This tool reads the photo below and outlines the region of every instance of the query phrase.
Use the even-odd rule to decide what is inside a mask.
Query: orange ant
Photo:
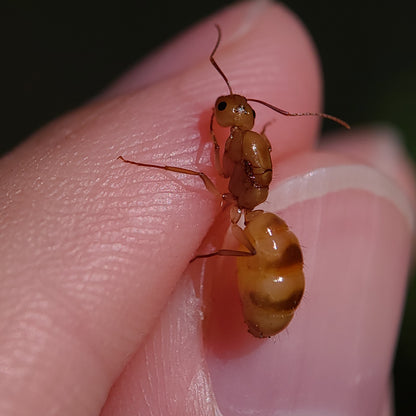
[[[221,249],[215,252],[195,256],[190,262],[200,258],[219,256],[237,256],[238,283],[245,321],[251,334],[259,338],[270,337],[282,331],[289,324],[302,297],[304,289],[303,258],[299,241],[282,219],[275,214],[253,209],[267,199],[269,187],[272,177],[271,145],[265,134],[265,127],[260,134],[251,130],[254,125],[255,113],[248,101],[260,103],[285,116],[320,116],[334,121],[349,129],[349,125],[336,117],[322,113],[291,113],[258,99],[248,99],[234,93],[226,76],[213,58],[221,41],[221,28],[217,25],[218,36],[216,44],[210,55],[210,61],[224,80],[231,94],[217,98],[210,122],[210,131],[214,146],[214,161],[216,169],[221,176],[229,179],[229,193],[220,193],[208,176],[204,173],[179,167],[158,165],[136,162],[118,156],[123,162],[145,167],[156,168],[179,173],[199,176],[209,191],[220,196],[222,200],[233,204],[231,211],[232,233],[245,250],[237,250]],[[226,142],[221,165],[220,148],[213,129],[214,118],[221,127],[230,127],[230,134]],[[244,213],[244,229],[236,224]]]

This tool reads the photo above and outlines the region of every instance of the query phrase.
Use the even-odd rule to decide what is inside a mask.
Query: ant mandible
[[[173,166],[163,166],[132,161],[119,156],[123,162],[144,167],[156,168],[179,173],[198,176],[202,179],[207,190],[221,197],[223,201],[232,202],[231,217],[233,234],[245,250],[235,250],[221,249],[212,253],[195,256],[190,262],[200,258],[219,256],[237,256],[239,294],[242,304],[245,321],[251,334],[259,338],[270,337],[282,331],[289,324],[302,297],[304,290],[303,257],[299,242],[284,221],[275,214],[253,209],[267,199],[269,186],[272,179],[271,145],[265,134],[265,128],[260,134],[250,130],[254,127],[255,113],[248,101],[257,102],[285,116],[320,116],[334,121],[349,129],[349,125],[341,119],[322,113],[291,113],[258,99],[248,99],[240,95],[234,94],[227,77],[213,58],[221,41],[221,28],[217,24],[218,38],[209,60],[224,80],[231,94],[217,98],[210,122],[210,131],[214,146],[214,161],[216,169],[221,176],[229,179],[229,193],[220,193],[206,173]],[[230,127],[230,135],[226,141],[222,162],[220,158],[220,148],[213,129],[213,119],[222,127]],[[244,213],[244,229],[236,224]]]

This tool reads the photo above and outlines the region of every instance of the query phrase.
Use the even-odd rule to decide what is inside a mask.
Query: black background
[[[231,2],[227,1],[173,1],[99,2],[3,1],[0,7],[1,71],[3,108],[1,112],[3,133],[0,143],[0,154],[9,150],[46,122],[79,105],[97,93],[139,59],[190,25]],[[326,87],[325,108],[353,124],[382,121],[395,124],[402,131],[410,156],[416,158],[416,124],[413,119],[416,106],[416,32],[411,18],[414,14],[406,0],[386,1],[353,0],[341,2],[322,0],[295,0],[284,2],[300,16],[313,36],[322,59]],[[416,372],[416,285],[411,281],[405,318],[395,365],[396,415],[416,414],[414,379]]]

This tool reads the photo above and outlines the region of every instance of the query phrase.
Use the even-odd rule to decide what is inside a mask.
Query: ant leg
[[[210,253],[201,255],[198,255],[191,259],[189,263],[191,263],[200,258],[207,258],[217,256],[231,256],[235,257],[240,256],[249,256],[253,255],[252,253],[244,251],[233,250],[227,249],[222,249],[215,252]]]
[[[232,232],[235,238],[245,247],[250,251],[235,250],[227,249],[221,249],[217,251],[210,253],[196,256],[190,260],[190,263],[194,262],[196,259],[203,258],[207,258],[215,256],[224,256],[241,257],[252,256],[256,254],[256,251],[254,247],[248,239],[244,233],[243,229],[234,223],[232,226]]]
[[[225,195],[218,191],[218,190],[212,181],[205,173],[178,167],[170,166],[165,166],[136,162],[128,160],[121,156],[118,156],[117,160],[119,159],[126,163],[132,164],[138,166],[155,168],[189,175],[198,176],[202,179],[207,190],[214,194],[214,195],[219,196],[224,200],[225,199]]]
[[[212,112],[210,123],[210,132],[214,145],[214,165],[217,171],[220,175],[224,177],[224,174],[220,159],[220,147],[217,141],[213,128],[214,110]]]
[[[248,254],[252,255],[256,255],[256,251],[254,247],[247,237],[242,228],[235,224],[233,224],[232,227],[232,233],[235,238],[246,248],[248,249],[250,253]]]
[[[263,127],[263,128],[260,134],[263,135],[265,135],[266,128],[269,126],[273,123],[274,123],[274,120],[267,122]]]
[[[239,221],[241,217],[242,213],[242,209],[240,209],[235,203],[235,199],[234,201],[234,205],[231,207],[230,212],[230,219],[232,224],[237,224]]]

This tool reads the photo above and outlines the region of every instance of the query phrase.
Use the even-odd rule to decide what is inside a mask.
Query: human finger
[[[140,173],[115,159],[121,154],[130,158],[188,167],[196,165],[211,175],[210,145],[209,140],[209,109],[216,96],[210,81],[219,77],[208,63],[198,63],[187,71],[161,78],[157,84],[149,83],[141,89],[133,88],[112,96],[100,98],[50,124],[1,160],[3,269],[0,314],[3,330],[0,351],[4,365],[0,403],[4,409],[25,413],[47,414],[53,410],[62,414],[93,414],[99,411],[111,385],[120,373],[128,357],[138,349],[154,326],[175,285],[213,220],[217,209],[217,202],[195,178],[186,177],[176,180],[162,172]],[[254,20],[257,26],[241,24],[240,43],[237,38],[228,55],[226,48],[222,56],[230,59],[244,51],[252,58],[264,55],[257,45],[266,46],[268,66],[260,71],[267,81],[276,75],[277,62],[286,62],[278,74],[286,79],[294,76],[297,63],[293,48],[305,53],[305,65],[297,78],[299,85],[308,85],[309,89],[284,89],[283,94],[313,110],[319,105],[319,71],[310,41],[297,21],[283,8],[267,4]],[[282,155],[312,144],[317,127],[317,121],[305,121],[302,128],[282,142],[279,151]],[[243,71],[244,85],[258,96],[272,98],[280,86],[267,87],[268,97],[261,95],[267,88],[253,77],[263,67],[259,63],[251,70]],[[292,44],[276,50],[278,43],[268,40],[284,30],[291,34]],[[223,28],[234,15],[231,9],[214,18]],[[287,125],[282,121],[278,130],[286,137]],[[252,6],[245,4],[234,9],[247,10]]]

